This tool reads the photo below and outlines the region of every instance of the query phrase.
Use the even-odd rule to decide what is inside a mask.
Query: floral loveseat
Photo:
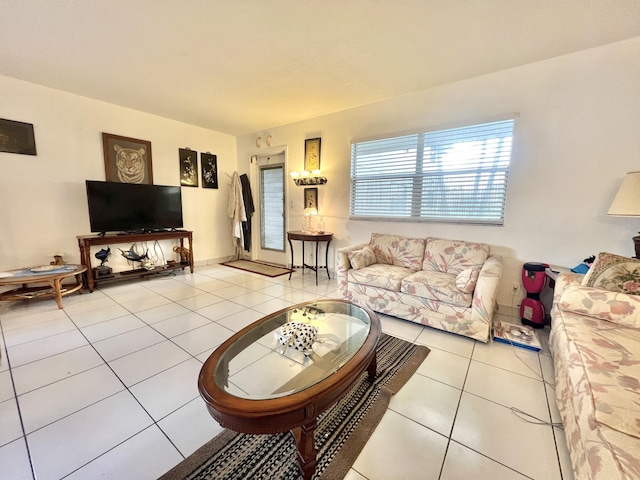
[[[502,271],[502,257],[490,254],[488,245],[429,237],[417,238],[374,233],[369,243],[340,248],[336,252],[336,274],[339,291],[345,299],[375,311],[443,330],[467,336],[485,342],[490,340],[497,288]]]
[[[601,252],[587,275],[565,273],[559,275],[555,285],[550,342],[555,372],[557,403],[561,414],[567,443],[576,479],[640,479],[640,296],[631,293],[640,293],[640,262]]]

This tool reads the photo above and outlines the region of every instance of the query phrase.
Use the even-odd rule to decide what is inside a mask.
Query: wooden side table
[[[25,268],[6,272],[11,275],[0,277],[0,286],[20,286],[11,290],[0,293],[0,300],[22,300],[43,297],[51,297],[55,298],[59,309],[63,308],[62,301],[62,297],[82,289],[82,273],[88,269],[83,265],[79,265],[67,264],[47,272],[42,266],[41,270]],[[75,284],[67,285],[62,285],[63,279],[75,277]],[[37,284],[34,286],[27,286],[30,284]]]
[[[290,281],[294,268],[302,268],[303,273],[304,275],[304,267],[309,268],[315,272],[316,286],[318,283],[318,268],[325,268],[327,271],[327,275],[330,280],[328,265],[329,246],[334,234],[330,232],[321,232],[287,231],[287,238],[290,246],[291,256],[291,271],[289,277]],[[305,242],[315,242],[315,266],[308,265],[304,262]],[[302,264],[300,267],[296,267],[294,263],[294,252],[292,240],[302,241]],[[318,266],[318,247],[320,242],[327,242],[326,249],[325,262],[325,266]]]

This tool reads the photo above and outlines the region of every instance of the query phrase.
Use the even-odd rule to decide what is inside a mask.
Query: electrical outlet
[[[515,293],[519,291],[519,284],[516,282],[512,282],[511,286],[511,290],[514,294]]]

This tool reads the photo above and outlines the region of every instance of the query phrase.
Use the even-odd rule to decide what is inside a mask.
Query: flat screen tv
[[[135,232],[158,231],[183,227],[181,188],[177,186],[168,186],[109,182],[86,180],[86,187],[90,221],[91,232]]]

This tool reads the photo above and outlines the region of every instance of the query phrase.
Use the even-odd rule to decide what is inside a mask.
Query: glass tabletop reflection
[[[346,302],[324,300],[293,307],[259,321],[239,338],[222,354],[214,371],[214,379],[219,388],[234,396],[247,399],[272,399],[297,393],[325,379],[338,370],[356,354],[365,342],[371,327],[371,319],[364,309]],[[312,346],[305,351],[282,345],[275,335],[284,324],[293,322],[314,326],[317,330],[317,336]]]

